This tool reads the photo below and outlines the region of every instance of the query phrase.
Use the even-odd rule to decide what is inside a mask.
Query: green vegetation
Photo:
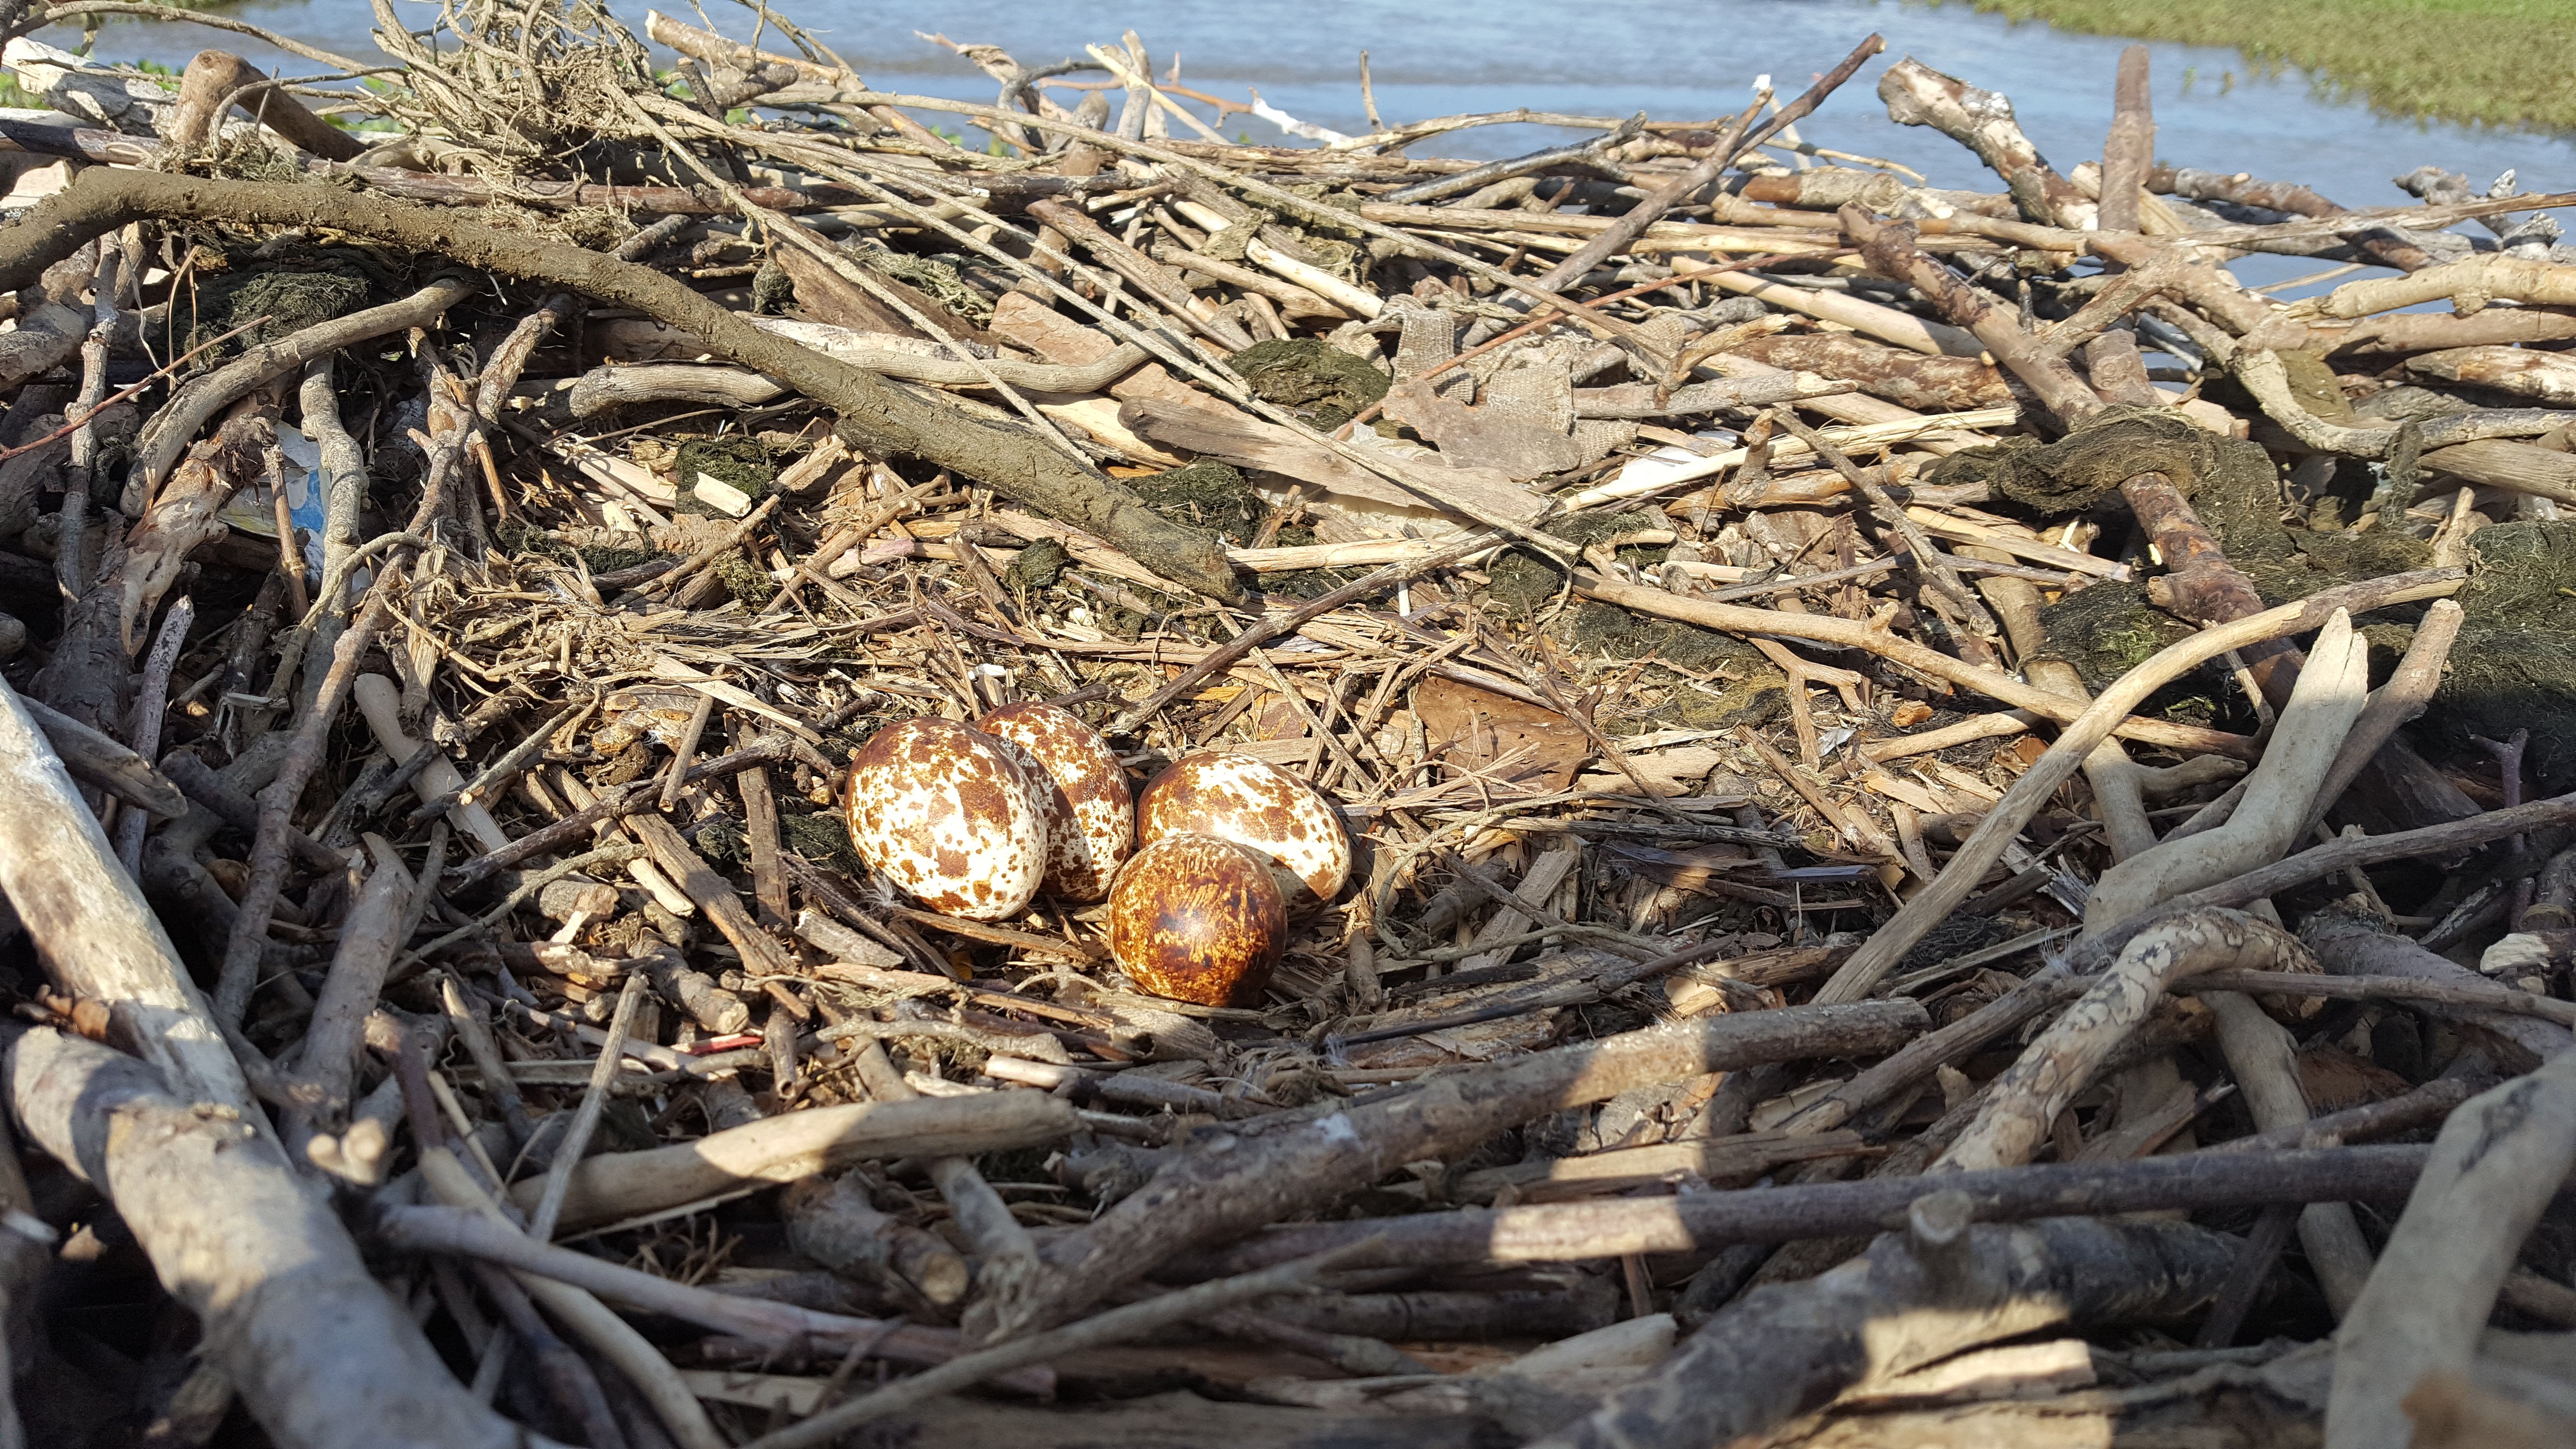
[[[2275,75],[2292,66],[2308,72],[2326,95],[2361,98],[2383,113],[2555,131],[2576,131],[2576,4],[2566,0],[2119,0],[1970,0],[1976,9],[2088,33],[2237,47],[2255,75]]]

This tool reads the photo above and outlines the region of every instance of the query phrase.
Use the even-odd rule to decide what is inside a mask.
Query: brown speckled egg
[[[1070,711],[1045,703],[1023,703],[994,710],[977,721],[976,728],[1000,741],[1045,796],[1049,847],[1043,890],[1053,897],[1093,903],[1107,897],[1116,874],[1135,849],[1135,807],[1125,774],[1100,736]]]
[[[1304,884],[1316,901],[1330,901],[1346,881],[1353,860],[1349,841],[1334,810],[1313,789],[1263,761],[1243,755],[1201,751],[1176,761],[1149,784],[1137,802],[1141,844],[1149,846],[1169,836],[1197,834],[1228,840],[1263,853]]]
[[[1156,995],[1213,1006],[1258,1004],[1282,953],[1286,931],[1286,908],[1267,862],[1243,847],[1207,836],[1177,835],[1149,844],[1121,871],[1110,899],[1109,941],[1116,963],[1140,986]]]
[[[1016,915],[1033,899],[1043,874],[1047,852],[1044,797],[998,740],[952,721],[924,716],[878,731],[854,756],[848,773],[844,812],[856,852],[929,909],[970,919],[997,920]]]

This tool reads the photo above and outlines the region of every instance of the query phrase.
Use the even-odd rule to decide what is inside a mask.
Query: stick
[[[2388,577],[2335,589],[2177,641],[2110,685],[2060,736],[2059,740],[2017,780],[1958,850],[1939,877],[1883,924],[1813,999],[1819,1002],[1853,1001],[1869,994],[1933,925],[1954,912],[2040,806],[2125,716],[2157,688],[2229,650],[2319,627],[2340,607],[2357,614],[2403,599],[2445,597],[2459,588],[2455,571],[2434,570]]]
[[[191,598],[183,596],[171,605],[155,638],[140,675],[129,739],[138,762],[158,756],[171,677],[196,612]],[[117,821],[117,857],[128,873],[139,878],[143,841],[148,819],[145,813],[129,812]]]
[[[109,1198],[170,1292],[204,1321],[206,1350],[280,1449],[339,1449],[392,1424],[411,1442],[486,1449],[552,1444],[480,1406],[464,1391],[406,1313],[376,1284],[324,1197],[308,1192],[272,1139],[204,1106],[209,1098],[173,1095],[153,1067],[90,1042],[38,1027],[19,1038],[8,1053],[9,1092],[17,1116],[38,1145]]]
[[[392,1206],[379,1213],[375,1228],[393,1245],[410,1251],[461,1254],[539,1276],[645,1312],[660,1314],[715,1331],[785,1348],[819,1339],[831,1344],[866,1343],[873,1355],[903,1363],[938,1364],[957,1358],[962,1342],[953,1330],[819,1311],[777,1301],[696,1287],[570,1249],[544,1244],[473,1209],[449,1206]],[[1012,1387],[1044,1391],[1051,1376],[1042,1372],[1020,1376]]]
[[[2059,1115],[2128,1034],[2144,1022],[2172,982],[2205,969],[2286,967],[2310,961],[2305,948],[2286,932],[2239,913],[2212,910],[2142,931],[2122,952],[2119,960],[1995,1082],[1975,1120],[1937,1161],[1934,1170],[1953,1171],[2012,1166],[2027,1162]]]
[[[2106,870],[2095,885],[2085,911],[2087,934],[2098,934],[2174,895],[2232,878],[2276,860],[2290,844],[2368,698],[2367,646],[2345,613],[2336,612],[2320,631],[2262,761],[2246,780],[2242,802],[2227,825],[2183,841],[2161,844]]]
[[[238,359],[181,386],[137,439],[125,505],[130,513],[151,498],[195,437],[213,417],[266,382],[315,359],[336,354],[374,338],[429,324],[444,312],[475,293],[475,283],[449,276],[433,282],[410,296],[311,326],[288,336],[247,349]]]
[[[560,1228],[578,1229],[692,1202],[751,1185],[789,1183],[870,1157],[961,1156],[1053,1143],[1078,1130],[1073,1106],[1039,1092],[1009,1091],[954,1098],[927,1098],[907,1103],[866,1103],[806,1110],[747,1124],[675,1146],[592,1156],[574,1167],[565,1191]],[[524,1181],[511,1187],[510,1198],[524,1208],[538,1205],[545,1184]]]
[[[1981,1223],[2158,1211],[2213,1211],[2312,1201],[2389,1201],[2407,1191],[2430,1154],[2427,1146],[2301,1147],[2274,1145],[2242,1153],[2221,1148],[2121,1162],[2035,1165],[1925,1177],[1887,1177],[1646,1198],[1606,1199],[1494,1209],[1483,1208],[1272,1227],[1226,1248],[1173,1259],[1156,1276],[1177,1280],[1235,1273],[1374,1237],[1380,1246],[1345,1265],[1352,1269],[1460,1264],[1598,1261],[1629,1253],[1706,1253],[1739,1243],[1780,1243],[1872,1233],[1902,1221],[1910,1202],[1942,1190],[1966,1192]]]
[[[1555,293],[1579,281],[1601,262],[1627,248],[1665,212],[1716,180],[1735,160],[1810,113],[1884,47],[1883,38],[1874,32],[1795,100],[1747,132],[1742,118],[1691,169],[1663,184],[1537,281],[1538,289]]]
[[[1583,596],[1638,612],[1734,633],[1775,635],[1862,649],[1915,671],[1955,683],[2068,726],[2087,714],[2084,704],[2016,679],[2002,671],[1970,664],[1859,621],[1723,604],[1675,595],[1660,589],[1616,582],[1583,570],[1573,572],[1573,588]],[[2176,749],[2253,759],[2251,743],[2236,735],[2145,718],[2116,720],[2119,735]]]
[[[98,787],[123,801],[161,819],[177,819],[188,813],[188,798],[179,785],[147,760],[108,735],[38,700],[21,696],[18,704],[41,733],[42,740],[74,778]]]
[[[539,1200],[529,1217],[526,1236],[535,1243],[549,1243],[565,1202],[574,1169],[582,1160],[606,1103],[607,1089],[619,1072],[622,1049],[648,985],[645,972],[630,972],[622,988],[587,1087],[573,1117],[556,1144]]]
[[[1854,1386],[1876,1383],[1982,1344],[2047,1329],[2176,1316],[2211,1302],[2228,1281],[2236,1240],[2183,1223],[2112,1223],[2070,1218],[2012,1227],[1971,1224],[1976,1205],[1968,1197],[1939,1193],[1910,1205],[1906,1231],[1880,1235],[1863,1256],[1809,1281],[1768,1284],[1738,1298],[1645,1377],[1608,1395],[1595,1412],[1530,1444],[1532,1449],[1687,1449],[1748,1441]]]
[[[1144,1186],[1082,1229],[1055,1239],[1043,1252],[1050,1274],[1036,1290],[978,1302],[1005,1333],[1075,1312],[1143,1274],[1164,1258],[1300,1212],[1313,1212],[1381,1177],[1388,1163],[1449,1157],[1547,1112],[1605,1099],[1629,1088],[1769,1062],[1887,1050],[1916,1034],[1927,1020],[1913,1002],[1890,1002],[1823,1010],[1808,1007],[1716,1016],[1535,1054],[1506,1064],[1424,1080],[1390,1097],[1212,1151],[1179,1154]]]
[[[1008,1371],[1083,1350],[1127,1341],[1165,1327],[1186,1323],[1210,1313],[1263,1298],[1315,1289],[1322,1274],[1358,1252],[1353,1248],[1175,1292],[1104,1312],[1087,1320],[971,1354],[815,1415],[802,1423],[752,1441],[744,1449],[799,1449],[831,1443],[861,1424],[987,1380]]]
[[[2450,650],[2465,616],[2456,601],[2444,599],[2430,605],[2402,659],[2386,684],[2373,692],[2336,755],[2291,841],[2303,840],[2313,834],[2340,797],[2400,729],[2423,713],[2438,688]]]
[[[2532,1075],[2504,1084],[2462,1106],[2447,1122],[2371,1278],[2339,1334],[2325,1428],[2328,1449],[2403,1449],[2413,1434],[2399,1403],[2428,1372],[2466,1370],[2496,1297],[2527,1236],[2576,1160],[2576,1054],[2562,1054]]]

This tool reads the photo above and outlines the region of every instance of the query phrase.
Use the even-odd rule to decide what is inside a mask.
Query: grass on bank
[[[2576,0],[1970,0],[1976,9],[2079,32],[2238,48],[2258,75],[2295,67],[2310,73],[2330,94],[2361,98],[2382,113],[2551,131],[2576,131]]]

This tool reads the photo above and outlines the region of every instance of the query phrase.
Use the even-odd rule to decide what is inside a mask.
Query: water
[[[1240,100],[1249,88],[1298,118],[1350,134],[1368,129],[1358,86],[1358,52],[1370,51],[1375,102],[1386,122],[1523,107],[1579,114],[1702,119],[1739,110],[1761,74],[1792,95],[1874,29],[1888,47],[1801,129],[1808,142],[1897,161],[1944,185],[1990,190],[1995,182],[1965,151],[1935,132],[1889,123],[1872,90],[1880,72],[1903,55],[2010,96],[2025,129],[2061,170],[2098,153],[2110,118],[2112,79],[2123,41],[2013,24],[1965,9],[1869,0],[1591,0],[1579,6],[1506,0],[1457,7],[1308,0],[1292,5],[1236,0],[1135,0],[1117,7],[1003,0],[784,0],[788,12],[881,88],[990,104],[997,85],[914,30],[1002,45],[1025,65],[1051,63],[1135,28],[1163,73],[1179,58],[1182,84]],[[2478,188],[2509,168],[2525,191],[2576,190],[2576,138],[2390,119],[2315,95],[2306,76],[2254,79],[2231,50],[2152,45],[2158,157],[2171,163],[2301,182],[2348,207],[2406,204],[2389,178],[2429,162],[2468,174]],[[367,0],[252,0],[231,14],[347,56],[374,58]],[[200,47],[228,47],[296,75],[315,67],[240,38],[185,23],[111,21],[96,52],[180,64]],[[1418,148],[1425,154],[1505,156],[1565,138],[1538,127],[1492,127],[1455,134]],[[1223,128],[1268,143],[1282,138],[1270,124],[1237,114]],[[425,26],[436,9],[422,0],[394,0],[401,15]],[[721,28],[751,37],[749,12],[722,6]],[[642,2],[620,11],[640,33]]]

